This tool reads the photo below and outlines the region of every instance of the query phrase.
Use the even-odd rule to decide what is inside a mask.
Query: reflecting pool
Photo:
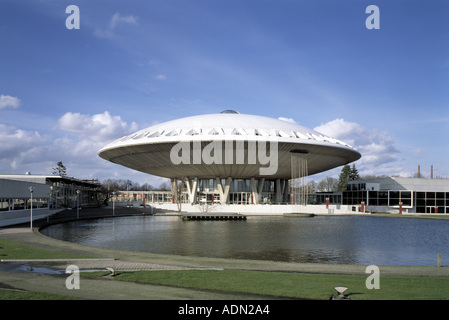
[[[442,254],[442,265],[449,265],[449,221],[443,220],[357,216],[317,216],[313,217],[249,216],[246,221],[184,221],[178,216],[132,216],[78,221],[49,226],[41,231],[44,235],[61,240],[92,246],[125,250],[178,255],[295,262],[394,265],[436,265],[438,252]]]

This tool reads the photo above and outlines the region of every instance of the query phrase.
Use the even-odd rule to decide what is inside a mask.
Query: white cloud
[[[280,117],[277,119],[284,121],[293,123],[297,123],[296,122],[295,120],[291,118]]]
[[[79,178],[97,178],[104,179],[112,176],[114,172],[118,172],[123,176],[130,175],[131,170],[114,165],[98,157],[97,152],[108,143],[115,139],[139,130],[137,124],[133,122],[129,124],[122,120],[120,116],[112,116],[107,111],[100,114],[90,115],[68,112],[58,119],[56,129],[63,132],[65,136],[58,137],[47,135],[43,135],[36,131],[23,130],[16,127],[0,124],[0,173],[24,173],[29,171],[33,174],[51,174],[53,168],[58,161],[62,161],[67,166],[69,175]]]
[[[0,159],[7,158],[9,154],[15,155],[25,151],[30,148],[45,141],[45,138],[41,136],[38,132],[34,132],[22,130],[11,126],[0,124]]]
[[[58,119],[56,128],[71,135],[56,139],[50,149],[52,154],[59,154],[64,155],[65,159],[64,164],[67,164],[69,175],[86,178],[99,178],[101,180],[112,176],[112,171],[117,171],[124,175],[129,174],[129,169],[119,167],[108,162],[100,158],[96,153],[108,143],[116,139],[134,132],[138,131],[138,125],[134,122],[128,123],[119,116],[113,116],[107,111],[100,114],[96,114],[92,115],[68,112]]]
[[[37,132],[23,130],[12,126],[7,126],[0,123],[0,168],[3,173],[7,173],[12,169],[18,169],[24,164],[40,161],[39,160],[45,152],[44,144],[48,141],[49,137],[43,136]]]
[[[13,97],[8,95],[0,95],[0,109],[7,108],[11,108],[16,109],[14,108],[19,108],[21,104],[21,102],[17,97]]]
[[[336,119],[323,124],[313,129],[315,130],[329,136],[333,137],[351,145],[357,149],[362,155],[362,157],[359,161],[362,166],[371,167],[397,161],[399,152],[394,145],[394,141],[390,134],[376,129],[370,129],[363,127],[357,123],[345,121],[344,119]]]
[[[161,80],[163,81],[167,80],[167,76],[162,74],[158,74],[160,75],[156,75],[154,78],[157,80]]]
[[[114,30],[119,23],[125,23],[130,24],[137,25],[137,17],[132,15],[125,16],[121,16],[119,13],[115,13],[112,17],[109,24],[109,29]]]
[[[352,122],[348,122],[342,119],[336,119],[329,122],[323,124],[313,129],[326,135],[339,139],[351,145],[355,146],[354,143],[355,138],[363,135],[364,130],[359,124]]]
[[[115,139],[131,133],[138,130],[138,125],[134,122],[128,124],[122,120],[120,116],[111,116],[109,112],[107,111],[101,114],[90,115],[68,112],[63,115],[57,122],[57,128],[60,130],[72,133],[77,134],[81,137],[86,138],[86,137],[92,140],[106,142],[104,141]]]
[[[131,15],[123,16],[119,13],[115,13],[111,18],[106,28],[102,29],[100,28],[96,28],[94,32],[94,36],[95,35],[102,38],[111,38],[115,37],[115,31],[118,25],[123,23],[133,25],[137,25],[138,23],[138,18],[135,16]]]

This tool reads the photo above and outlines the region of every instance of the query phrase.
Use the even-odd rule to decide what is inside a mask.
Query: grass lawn
[[[179,270],[174,271],[152,271],[118,272],[113,281],[129,281],[141,283],[158,284],[182,287],[204,289],[219,291],[258,294],[289,298],[298,298],[327,300],[335,293],[334,286],[345,286],[349,288],[345,293],[353,300],[424,300],[431,299],[435,300],[448,299],[449,295],[449,279],[438,277],[410,277],[386,276],[380,277],[380,289],[367,289],[365,283],[368,275],[345,275],[278,272],[249,271],[244,270]],[[89,277],[99,277],[106,274],[102,272],[85,274]]]
[[[21,291],[2,289],[0,287],[0,300],[81,300],[76,298],[60,295],[46,293],[38,292]]]
[[[58,252],[51,250],[47,250],[25,245],[20,244],[15,242],[4,239],[0,239],[0,260],[3,259],[59,259],[82,258],[86,258],[88,257]]]

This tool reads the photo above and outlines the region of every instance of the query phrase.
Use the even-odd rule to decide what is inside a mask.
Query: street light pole
[[[116,192],[112,192],[113,196],[113,216],[115,216],[115,196]]]
[[[31,185],[29,188],[31,197],[30,206],[30,228],[32,231],[33,227],[33,191],[34,189]]]
[[[76,190],[77,198],[77,219],[79,219],[79,196],[80,190]]]
[[[50,193],[49,192],[50,198],[48,206],[49,210],[53,208],[53,186],[51,186],[49,187]]]

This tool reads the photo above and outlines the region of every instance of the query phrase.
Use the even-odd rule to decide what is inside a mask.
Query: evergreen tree
[[[350,172],[349,180],[353,181],[355,180],[359,180],[360,178],[357,168],[356,169],[355,164],[353,164],[351,169]]]
[[[53,168],[52,167],[53,171],[52,174],[62,176],[60,177],[64,177],[67,176],[67,172],[66,174],[67,168],[63,165],[62,161],[60,161],[57,163],[57,167]]]
[[[348,181],[350,180],[351,170],[350,166],[348,165],[344,165],[339,176],[338,187],[338,191],[346,191]]]

